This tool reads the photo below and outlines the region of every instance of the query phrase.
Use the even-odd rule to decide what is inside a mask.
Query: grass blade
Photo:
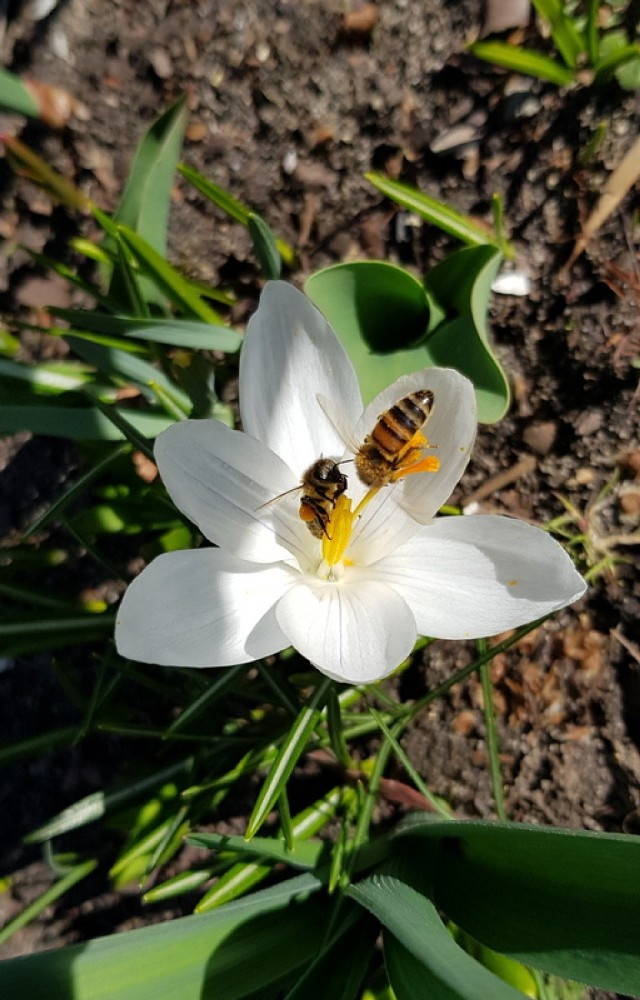
[[[550,27],[553,40],[567,66],[573,70],[577,67],[580,56],[585,52],[585,43],[572,18],[565,14],[562,3],[558,0],[531,0],[539,15],[547,21]]]
[[[496,245],[491,233],[473,220],[445,204],[422,193],[411,187],[373,172],[367,172],[364,177],[384,195],[465,243],[474,246]]]
[[[215,325],[197,320],[189,320],[181,317],[161,318],[157,317],[149,318],[121,315],[112,315],[91,311],[71,309],[53,308],[50,312],[82,330],[110,335],[115,335],[199,350],[215,350],[232,353],[239,349],[241,342],[240,333],[226,326]]]
[[[40,896],[31,903],[14,918],[0,929],[0,946],[4,944],[15,932],[29,924],[45,909],[59,899],[74,885],[93,872],[97,866],[98,861],[93,859],[76,866],[63,877],[57,881]]]
[[[139,265],[152,280],[157,288],[172,302],[190,317],[200,319],[207,323],[219,325],[221,318],[219,314],[206,305],[189,284],[148,242],[127,227],[120,225],[118,229],[119,236],[133,255]]]
[[[564,66],[552,59],[533,50],[513,46],[497,41],[479,41],[469,46],[469,51],[478,58],[510,70],[536,77],[561,86],[568,86],[574,79],[573,71],[569,67]]]
[[[308,704],[303,707],[281,746],[276,758],[262,787],[247,826],[246,839],[253,837],[265,820],[292,772],[299,758],[303,752],[319,718],[328,688],[332,682],[326,678],[318,686]]]

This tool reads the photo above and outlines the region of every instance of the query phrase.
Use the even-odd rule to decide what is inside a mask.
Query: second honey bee
[[[421,459],[420,446],[426,443],[419,435],[433,409],[434,395],[431,390],[421,389],[408,394],[380,416],[372,432],[366,436],[355,457],[355,467],[360,480],[367,486],[379,488],[412,472],[427,471],[427,466]]]
[[[314,463],[303,473],[301,485],[277,496],[262,506],[269,506],[279,501],[289,494],[302,491],[299,512],[300,519],[305,522],[312,535],[320,540],[324,537],[330,538],[328,528],[333,510],[338,499],[346,491],[348,483],[347,476],[340,472],[338,463],[330,459],[321,458]]]
[[[329,459],[319,459],[303,473],[301,489],[303,490],[300,502],[299,516],[307,525],[311,533],[318,538],[329,537],[328,527],[333,509],[339,497],[346,491],[348,483],[346,475],[340,472],[338,464]]]

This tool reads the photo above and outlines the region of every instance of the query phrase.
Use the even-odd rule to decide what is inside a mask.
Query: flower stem
[[[489,662],[485,662],[480,666],[479,671],[483,694],[483,704],[488,758],[491,781],[497,816],[499,820],[507,820],[504,798],[504,788],[499,757],[499,749],[493,700],[493,693]],[[478,650],[482,655],[487,652],[487,639],[479,639],[477,645]]]

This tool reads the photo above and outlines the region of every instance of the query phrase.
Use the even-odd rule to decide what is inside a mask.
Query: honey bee
[[[329,539],[328,527],[333,509],[339,497],[346,491],[348,483],[347,477],[339,471],[339,464],[330,459],[321,458],[311,465],[303,474],[300,486],[281,494],[269,501],[263,507],[275,503],[290,494],[302,490],[302,495],[300,501],[299,516],[305,523],[313,536],[321,540],[325,535]]]
[[[372,432],[366,436],[355,457],[355,468],[360,479],[366,486],[379,488],[412,471],[421,471],[420,445],[425,440],[416,439],[432,412],[434,397],[432,390],[422,389],[408,394],[380,416]]]

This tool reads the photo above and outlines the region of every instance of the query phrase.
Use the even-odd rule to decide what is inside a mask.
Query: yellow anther
[[[322,541],[323,559],[329,566],[333,566],[341,562],[350,540],[354,519],[354,515],[351,510],[351,501],[344,493],[337,500],[334,506],[325,536]]]
[[[395,482],[407,475],[426,472],[437,472],[440,467],[440,461],[438,457],[433,455],[425,456],[419,451],[415,451],[408,454],[403,461],[402,465],[395,470],[392,476],[392,481]]]

